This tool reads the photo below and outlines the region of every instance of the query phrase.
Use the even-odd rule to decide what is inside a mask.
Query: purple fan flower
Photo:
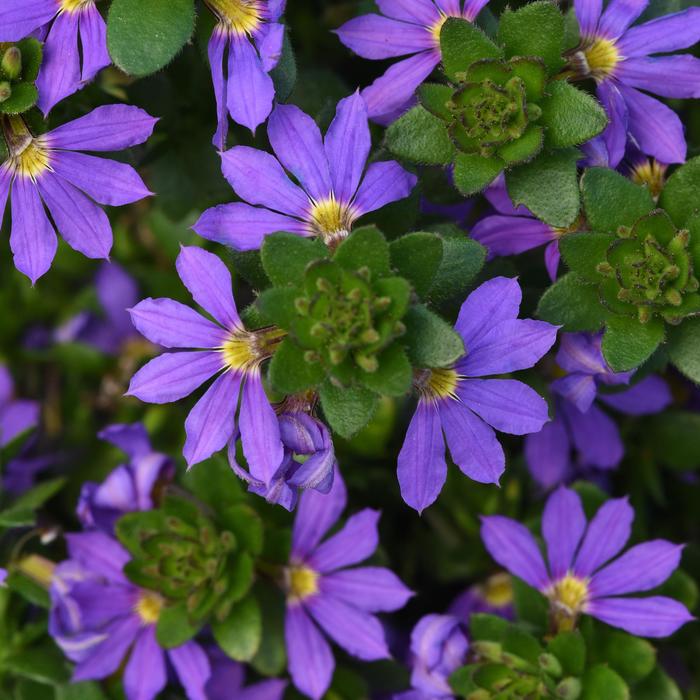
[[[88,114],[37,137],[33,137],[21,117],[11,117],[6,124],[5,134],[10,156],[0,167],[0,216],[11,193],[12,225],[10,243],[16,268],[34,282],[49,269],[57,248],[55,226],[70,246],[90,258],[107,258],[112,245],[112,230],[107,216],[98,204],[118,206],[139,200],[151,194],[136,171],[129,165],[81,153],[78,149],[90,151],[113,151],[144,142],[150,135],[157,120],[139,108],[125,105],[110,105],[97,108]],[[44,205],[48,208],[54,223],[46,216]]]
[[[398,458],[398,477],[404,502],[420,512],[436,500],[446,479],[445,440],[454,461],[463,473],[478,482],[497,483],[505,467],[505,456],[493,429],[516,435],[538,432],[548,420],[547,403],[533,389],[519,381],[510,379],[482,379],[491,375],[504,374],[531,367],[551,348],[556,338],[557,328],[545,322],[517,318],[522,296],[518,280],[498,277],[488,281],[471,293],[462,306],[454,328],[464,341],[465,354],[454,366],[447,368],[430,368],[423,371],[416,380],[420,397]]]
[[[321,539],[339,518],[346,504],[346,489],[341,477],[337,472],[331,491],[326,495],[310,491],[302,495],[293,528],[290,562],[285,571],[287,602],[285,630],[289,672],[296,687],[313,700],[319,700],[330,685],[335,665],[331,648],[318,627],[349,654],[366,661],[390,657],[382,626],[373,613],[400,609],[413,594],[389,569],[374,567],[346,568],[369,558],[378,546],[377,511],[366,509],[352,516],[341,530],[321,543]]]
[[[561,236],[572,230],[577,230],[578,221],[568,229],[555,228],[540,221],[524,206],[514,206],[507,192],[502,175],[494,184],[485,190],[484,195],[497,213],[483,218],[474,225],[469,235],[487,248],[491,257],[499,256],[516,255],[543,245],[546,246],[544,256],[546,269],[552,281],[556,280],[560,257],[558,242]]]
[[[44,42],[42,66],[36,83],[39,93],[38,105],[45,115],[61,100],[75,92],[93,79],[99,70],[109,65],[111,60],[107,50],[106,25],[97,8],[94,0],[3,0],[0,4],[0,41],[19,41],[31,33],[36,33]]]
[[[281,700],[288,682],[278,679],[271,679],[263,681],[244,687],[245,679],[245,667],[241,664],[234,662],[217,647],[213,647],[207,651],[211,668],[211,674],[206,686],[206,700]]]
[[[0,586],[5,586],[8,573],[6,569],[1,567],[0,568]]]
[[[67,535],[69,558],[55,568],[50,588],[51,606],[48,631],[68,658],[76,664],[73,676],[73,682],[106,678],[119,670],[125,660],[123,683],[127,700],[153,700],[167,683],[166,657],[173,667],[190,700],[207,700],[205,686],[210,675],[210,664],[205,652],[194,640],[164,651],[156,640],[156,627],[164,602],[158,593],[138,588],[123,575],[122,568],[131,558],[116,540],[100,531]]]
[[[248,128],[254,133],[256,129],[270,114],[275,94],[274,85],[269,73],[277,64],[281,54],[285,28],[278,21],[284,11],[285,0],[205,0],[218,19],[209,42],[208,51],[217,108],[217,129],[213,139],[214,144],[220,151],[225,148],[228,129],[228,113],[235,122]]]
[[[187,436],[183,452],[189,466],[205,460],[241,433],[243,450],[253,478],[268,487],[285,457],[277,417],[265,394],[260,371],[260,364],[270,356],[281,335],[279,330],[246,331],[238,314],[232,292],[232,280],[228,269],[218,257],[198,247],[182,247],[176,263],[178,274],[195,301],[214,318],[215,323],[181,303],[165,298],[143,300],[130,311],[134,326],[150,341],[178,351],[165,353],[150,361],[134,375],[127,393],[149,403],[169,403],[184,398],[217,374],[216,379],[188,415],[185,426]],[[241,404],[237,422],[235,417],[240,394]]]
[[[193,228],[202,237],[243,250],[258,249],[266,235],[281,230],[305,236],[318,236],[327,243],[333,244],[348,235],[354,221],[362,215],[409,196],[417,180],[394,161],[375,162],[366,167],[371,145],[366,106],[360,95],[356,93],[339,102],[335,116],[324,139],[312,118],[293,105],[278,105],[272,113],[268,125],[268,138],[277,157],[250,147],[236,146],[222,154],[223,174],[243,202],[221,205],[205,211]],[[299,185],[293,183],[285,169],[298,181]]]
[[[83,484],[77,509],[78,518],[85,529],[97,528],[111,534],[116,520],[126,513],[155,509],[154,492],[158,487],[171,481],[174,476],[174,464],[166,455],[153,451],[147,432],[141,423],[127,425],[116,424],[109,426],[99,433],[100,438],[113,444],[128,455],[129,461],[113,470],[101,484],[87,481]]]
[[[629,539],[634,512],[626,498],[610,500],[603,504],[588,525],[578,493],[560,486],[547,500],[542,519],[542,533],[546,546],[547,564],[534,538],[526,527],[505,516],[489,516],[482,519],[482,539],[491,556],[502,566],[540,592],[549,600],[552,622],[558,631],[574,629],[579,615],[586,614],[638,636],[663,637],[670,635],[692,618],[685,606],[673,599],[661,596],[639,597],[621,597],[628,594],[646,592],[662,584],[678,566],[683,547],[663,540],[653,540],[633,547],[613,561]]]
[[[700,39],[700,7],[694,7],[635,26],[631,26],[647,7],[649,0],[612,0],[603,11],[603,0],[575,0],[574,5],[580,27],[581,45],[571,53],[570,64],[575,75],[584,78],[593,78],[597,84],[597,93],[609,116],[610,123],[603,135],[610,161],[615,164],[622,159],[629,133],[642,151],[665,163],[685,162],[687,148],[681,120],[673,110],[645,93],[649,92],[668,98],[700,98],[700,60],[690,55],[654,56],[659,53],[667,53],[691,47]]]
[[[624,446],[615,422],[596,404],[596,400],[626,415],[639,416],[661,412],[671,401],[671,394],[664,380],[655,376],[646,377],[628,389],[614,393],[599,393],[601,387],[614,387],[628,384],[633,372],[613,373],[603,358],[601,349],[602,335],[563,333],[556,363],[569,374],[552,382],[551,388],[555,395],[555,418],[536,434],[528,435],[525,444],[525,456],[531,474],[542,487],[550,488],[567,480],[576,473],[571,457],[572,449],[578,453],[578,466],[582,468],[613,469],[618,465],[624,454]]]
[[[463,0],[445,0],[378,0],[377,5],[383,15],[373,14],[363,15],[347,22],[335,32],[343,44],[363,58],[379,60],[397,57],[408,56],[392,66],[371,85],[363,90],[362,94],[367,104],[370,118],[381,123],[388,123],[397,117],[410,106],[416,89],[440,63],[440,31],[448,17],[460,17],[472,22],[489,0]]]
[[[501,616],[507,619],[513,619],[514,615],[513,602],[513,589],[510,575],[504,572],[492,575],[483,582],[472,585],[454,600],[450,606],[448,613],[468,623],[472,614],[479,613],[484,613]]]
[[[18,437],[38,424],[40,413],[40,406],[37,401],[14,398],[14,383],[6,365],[0,364],[0,448],[4,447]]]

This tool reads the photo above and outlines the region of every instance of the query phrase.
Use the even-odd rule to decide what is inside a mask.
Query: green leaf
[[[115,528],[115,534],[120,542],[132,555],[137,556],[143,553],[142,546],[142,533],[155,533],[165,529],[165,516],[163,512],[159,510],[152,510],[150,511],[142,511],[124,514],[117,522]]]
[[[206,503],[217,512],[221,512],[244,497],[243,486],[240,479],[233,473],[226,458],[222,455],[218,455],[186,471],[182,478],[184,487],[198,498]]]
[[[694,412],[677,410],[668,410],[655,417],[650,427],[649,442],[660,462],[675,469],[682,470],[691,470],[700,467],[700,442],[697,438],[700,433],[700,414]]]
[[[583,677],[583,692],[581,696],[581,700],[629,700],[630,696],[628,687],[620,676],[607,666],[602,664],[598,664],[588,669]]]
[[[548,651],[555,656],[560,662],[564,671],[565,675],[578,676],[582,675],[585,667],[586,655],[586,646],[583,638],[580,632],[576,631],[562,632],[548,642]]]
[[[192,35],[194,28],[195,14],[193,0],[113,0],[109,11],[107,25],[107,42],[110,55],[115,65],[129,75],[140,77],[156,72],[172,61]]]
[[[590,227],[595,231],[614,234],[620,226],[630,227],[640,218],[654,209],[654,202],[648,190],[635,184],[617,172],[606,168],[591,168],[584,173],[581,183],[584,210]]]
[[[410,391],[413,373],[411,365],[405,352],[400,345],[394,344],[382,352],[378,357],[379,364],[377,370],[371,373],[365,372],[360,373],[361,382],[372,391],[386,396],[399,397]]]
[[[641,324],[637,318],[615,315],[610,315],[606,321],[606,328],[602,343],[603,354],[611,369],[616,372],[628,371],[637,368],[652,355],[664,338],[664,324],[659,318],[653,318],[646,324]]]
[[[33,512],[39,508],[62,489],[66,482],[66,477],[60,477],[42,482],[14,500],[13,505],[0,513],[0,526],[13,527],[33,524],[34,520]]]
[[[375,393],[364,387],[357,386],[351,387],[339,387],[328,380],[321,385],[319,395],[324,415],[333,430],[338,433],[341,437],[350,438],[367,424],[372,417],[377,407],[377,397]]]
[[[669,328],[668,343],[668,349],[670,360],[677,369],[687,377],[700,385],[700,318],[689,318],[678,326]]]
[[[470,616],[470,637],[476,641],[486,641],[501,642],[505,636],[506,632],[509,627],[509,623],[503,618],[498,616],[482,613],[475,613]]]
[[[235,272],[248,282],[255,289],[260,290],[265,289],[270,286],[270,281],[266,274],[262,265],[261,254],[260,250],[238,251],[230,248],[229,255]]]
[[[279,232],[265,237],[261,250],[261,259],[264,270],[272,283],[277,286],[296,285],[301,282],[305,269],[310,263],[328,256],[328,250],[324,244],[317,239],[311,239],[287,232]]]
[[[316,387],[323,379],[326,373],[320,362],[309,362],[305,360],[304,355],[305,351],[293,342],[290,338],[286,338],[276,349],[269,366],[269,378],[274,388],[281,393],[286,394],[300,393],[308,389]]]
[[[409,357],[414,366],[429,368],[436,368],[449,366],[465,353],[462,339],[447,322],[422,305],[418,305],[409,309],[404,319],[407,330],[403,340],[407,347]]]
[[[478,60],[487,59],[496,59],[502,57],[502,49],[489,39],[483,31],[467,20],[455,17],[449,17],[442,26],[440,36],[440,43],[443,68],[448,79],[454,82],[458,82],[464,79],[467,70],[471,64]]]
[[[684,227],[692,216],[700,212],[700,156],[696,156],[682,165],[669,177],[659,198],[659,205],[666,210],[677,227]]]
[[[560,148],[580,145],[602,132],[608,121],[606,114],[600,104],[590,95],[576,88],[564,80],[555,80],[548,85],[546,97],[539,103],[542,110],[541,122],[546,128],[546,145],[552,148]]]
[[[562,237],[559,242],[559,247],[562,257],[570,269],[586,281],[592,283],[597,283],[601,282],[601,276],[596,268],[599,263],[606,260],[606,252],[615,239],[613,235],[602,233],[586,232],[568,234]]]
[[[605,630],[603,634],[598,635],[596,639],[596,653],[615,671],[628,683],[634,684],[646,677],[654,668],[656,664],[656,649],[647,641],[618,630]]]
[[[272,78],[275,89],[275,97],[280,102],[286,102],[293,91],[297,78],[297,65],[292,44],[289,38],[289,31],[285,28],[282,50],[279,60],[275,67],[270,72],[270,77]]]
[[[4,101],[0,103],[0,113],[12,115],[20,114],[29,110],[34,106],[38,98],[38,93],[37,89],[33,83],[25,82],[11,84],[12,95]]]
[[[26,600],[34,605],[48,609],[51,605],[49,594],[46,588],[38,583],[32,578],[18,571],[12,571],[9,575],[6,582],[8,588],[19,595]]]
[[[545,151],[529,163],[521,165],[506,173],[506,183],[508,192],[515,206],[523,204],[531,210],[538,218],[555,227],[568,227],[574,222],[579,213],[580,203],[577,173],[577,163],[580,153],[575,149],[566,149],[553,152]]]
[[[31,83],[36,81],[43,58],[43,46],[41,42],[33,38],[26,38],[16,44],[20,50],[22,58],[22,79],[27,82]]]
[[[373,279],[385,276],[390,274],[390,266],[389,247],[382,233],[375,226],[366,226],[355,230],[338,246],[333,256],[333,260],[350,272],[354,272],[366,266],[371,271]]]
[[[211,627],[215,640],[221,648],[228,656],[237,661],[248,661],[254,657],[260,647],[262,632],[262,617],[259,605],[256,599],[251,596],[233,606],[230,613],[224,621],[212,621]]]
[[[562,57],[564,37],[564,17],[553,2],[542,1],[528,4],[516,11],[506,8],[500,18],[498,34],[498,41],[505,46],[505,53],[507,58],[518,56],[541,58],[551,75],[557,72],[564,64]]]
[[[235,535],[238,546],[256,556],[262,552],[264,540],[264,527],[260,515],[252,508],[245,504],[235,504],[221,511],[219,519],[221,525]]]
[[[295,300],[302,294],[297,288],[289,287],[275,287],[266,290],[261,293],[256,300],[256,304],[263,317],[270,323],[278,326],[286,330],[291,330],[299,317],[295,304]]]
[[[250,663],[257,672],[263,675],[270,676],[280,675],[284,671],[286,663],[286,648],[284,632],[285,604],[284,598],[276,588],[265,584],[258,584],[256,588],[256,594],[261,604],[263,632],[260,647]]]
[[[544,132],[542,127],[537,125],[530,125],[521,137],[500,147],[497,152],[499,157],[508,165],[525,162],[531,160],[542,148],[544,140]]]
[[[232,564],[229,565],[228,586],[226,593],[226,600],[232,602],[237,602],[247,595],[254,581],[254,562],[252,556],[247,552],[240,552],[235,557]]]
[[[513,593],[513,603],[516,613],[516,619],[529,623],[535,630],[544,631],[547,625],[548,607],[547,601],[541,593],[527,584],[517,577],[512,577]]]
[[[431,165],[447,165],[452,161],[455,149],[444,121],[432,114],[423,107],[419,105],[409,111],[389,126],[386,132],[385,140],[387,149],[398,157],[416,163]]]
[[[466,196],[474,194],[483,190],[495,179],[505,166],[505,162],[500,157],[485,158],[478,154],[470,154],[458,152],[455,158],[453,181],[460,193]]]
[[[443,242],[439,235],[433,233],[419,232],[414,232],[391,242],[390,247],[391,264],[398,274],[409,281],[418,295],[423,298],[427,295],[435,278],[443,258]]]
[[[460,303],[464,300],[466,292],[481,270],[485,262],[486,256],[486,249],[476,241],[466,238],[461,230],[456,229],[456,236],[443,236],[443,251],[442,260],[429,293],[429,297],[432,303],[438,306],[442,306],[452,302]]]
[[[547,289],[541,298],[537,310],[538,317],[551,323],[563,326],[564,331],[597,331],[602,327],[608,315],[607,310],[600,304],[597,287],[593,285],[586,284],[574,273],[568,273],[559,279]]]
[[[660,595],[670,597],[680,602],[692,611],[696,608],[699,595],[698,586],[693,577],[692,577],[682,569],[676,569],[672,574],[662,585],[657,588],[655,592]]]
[[[503,641],[503,649],[507,652],[527,661],[534,665],[537,664],[539,656],[544,651],[534,636],[520,628],[515,626],[510,626],[505,635]]]
[[[184,601],[173,605],[165,606],[161,611],[156,627],[156,637],[160,646],[166,649],[177,647],[193,638],[202,627],[202,622],[193,625],[190,621],[187,609],[187,603]]]
[[[70,683],[55,688],[56,694],[56,700],[107,700],[107,697],[102,690],[98,682],[87,681],[85,682]]]
[[[65,658],[59,649],[51,642],[47,642],[38,646],[26,649],[3,660],[3,670],[18,676],[41,683],[51,685],[67,682],[70,676]]]
[[[635,685],[633,691],[633,700],[682,700],[683,697],[677,685],[661,668],[657,667],[654,671],[647,676],[642,682]]]
[[[423,83],[418,89],[418,95],[419,101],[429,112],[446,121],[451,121],[454,116],[448,105],[451,102],[454,90],[451,86],[437,83]]]

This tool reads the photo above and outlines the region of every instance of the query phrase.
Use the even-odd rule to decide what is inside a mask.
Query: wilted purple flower
[[[36,83],[39,93],[38,105],[45,115],[61,100],[75,92],[94,78],[98,71],[111,63],[107,49],[106,25],[97,8],[94,0],[3,0],[0,4],[0,41],[19,41],[31,33],[38,35],[44,42],[42,66]]]
[[[189,467],[206,459],[241,433],[243,450],[254,479],[269,486],[283,460],[284,454],[277,417],[265,393],[259,366],[269,356],[281,336],[279,330],[246,331],[238,314],[233,296],[230,272],[218,257],[198,247],[182,247],[176,263],[178,274],[195,301],[215,319],[215,323],[183,304],[167,298],[143,300],[130,311],[134,326],[150,341],[179,351],[161,354],[134,374],[127,393],[147,402],[160,404],[176,401],[188,395],[214,376],[219,375],[190,412],[185,423],[187,437],[183,452]],[[241,404],[237,422],[235,418],[240,394]]]
[[[472,22],[489,0],[465,0],[462,7],[462,0],[378,0],[377,4],[382,15],[373,14],[363,15],[347,22],[335,32],[345,46],[364,58],[378,60],[404,56],[409,56],[390,67],[383,75],[361,92],[367,104],[370,118],[386,124],[401,114],[410,104],[416,89],[440,63],[440,31],[448,17],[460,17]]]
[[[394,161],[375,162],[366,167],[371,144],[366,105],[357,92],[339,102],[335,116],[323,140],[315,121],[294,105],[278,105],[272,113],[268,125],[268,138],[277,157],[250,147],[236,146],[222,154],[222,172],[243,202],[221,205],[205,211],[193,228],[200,236],[243,250],[258,249],[266,235],[281,230],[305,236],[319,236],[325,243],[333,243],[347,236],[357,218],[409,195],[418,180]],[[302,185],[293,184],[285,169]]]
[[[624,153],[629,133],[643,151],[665,163],[685,162],[687,148],[681,120],[673,110],[639,90],[671,98],[700,98],[700,60],[690,55],[656,56],[651,54],[666,53],[693,46],[700,38],[700,7],[694,7],[635,26],[630,27],[648,6],[648,0],[618,0],[608,3],[604,11],[602,0],[575,0],[574,5],[580,27],[581,45],[571,53],[570,64],[576,76],[595,79],[597,86],[597,93],[611,120],[603,135],[611,163],[619,163]]]
[[[303,693],[316,700],[322,697],[330,684],[335,664],[329,644],[319,630],[318,626],[349,654],[366,661],[390,657],[382,626],[373,613],[401,609],[412,594],[389,569],[374,567],[345,568],[367,559],[378,547],[377,511],[366,509],[352,516],[342,529],[322,543],[321,539],[339,518],[346,504],[346,490],[342,478],[336,473],[330,494],[325,495],[310,491],[302,495],[293,528],[290,562],[285,571],[287,598],[285,632],[289,671],[296,687]]]
[[[448,613],[464,621],[468,624],[472,614],[479,613],[485,613],[510,619],[514,618],[513,601],[513,590],[511,576],[504,572],[492,575],[482,582],[472,585],[455,599],[450,606]]]
[[[0,448],[4,447],[23,433],[36,426],[39,420],[40,406],[36,401],[14,398],[14,382],[6,365],[0,364]]]
[[[663,540],[655,540],[634,546],[613,562],[628,540],[634,513],[626,498],[610,500],[603,504],[588,525],[578,493],[560,486],[547,500],[542,519],[542,534],[546,545],[547,565],[537,543],[527,528],[514,520],[501,516],[487,516],[482,519],[482,539],[491,556],[502,566],[540,592],[549,600],[552,621],[557,630],[573,630],[580,615],[586,614],[638,636],[666,637],[692,619],[684,605],[668,597],[658,596],[625,598],[620,596],[648,591],[662,584],[678,566],[683,547]]]
[[[671,394],[664,380],[655,376],[646,377],[628,389],[614,393],[599,393],[601,387],[613,387],[628,384],[634,372],[613,373],[603,358],[601,347],[602,334],[564,333],[560,338],[561,342],[556,361],[568,374],[552,382],[551,388],[555,395],[555,418],[538,433],[527,436],[525,444],[525,457],[531,473],[542,487],[550,488],[572,477],[576,471],[571,456],[572,450],[578,453],[577,466],[584,468],[613,469],[618,465],[624,454],[624,446],[615,422],[595,404],[595,399],[627,415],[639,416],[660,412],[671,402]]]
[[[284,10],[286,0],[205,0],[207,4],[219,19],[210,38],[208,50],[217,107],[217,129],[213,139],[214,144],[220,151],[225,148],[228,129],[227,113],[237,123],[247,127],[254,132],[270,113],[275,95],[274,85],[269,73],[277,64],[281,54],[284,35],[284,26],[278,22]]]
[[[464,474],[481,483],[497,483],[506,466],[504,454],[493,429],[512,434],[521,435],[539,431],[548,419],[547,405],[543,398],[523,382],[510,379],[481,379],[490,375],[503,374],[531,367],[548,351],[555,341],[557,328],[545,322],[517,318],[522,296],[518,280],[498,276],[486,282],[469,295],[460,310],[455,329],[464,341],[465,354],[454,366],[447,368],[428,368],[421,373],[416,382],[420,397],[398,458],[398,476],[402,495],[406,503],[420,512],[436,500],[446,479],[445,440],[449,448],[452,459]]]
[[[286,681],[278,679],[271,679],[263,681],[244,687],[245,677],[245,667],[241,664],[234,662],[217,647],[213,647],[208,650],[209,661],[211,668],[211,674],[206,686],[206,700],[281,700],[287,685]]]
[[[150,510],[156,507],[154,500],[154,490],[161,484],[169,483],[174,476],[174,466],[172,460],[165,455],[153,451],[147,432],[141,423],[133,424],[117,424],[109,426],[99,433],[99,437],[115,445],[128,455],[129,461],[113,470],[101,484],[89,481],[83,484],[77,509],[77,515],[85,529],[95,528],[111,533],[117,519],[128,512]]]
[[[122,568],[131,558],[117,541],[100,531],[66,535],[70,558],[55,567],[50,589],[51,605],[49,632],[66,656],[76,664],[73,676],[73,682],[106,678],[117,671],[128,656],[123,675],[124,690],[127,700],[153,700],[167,683],[166,656],[172,665],[190,700],[207,700],[205,686],[210,675],[209,659],[203,649],[194,640],[165,651],[156,640],[156,626],[165,602],[158,593],[138,588],[123,575]]]
[[[112,245],[112,230],[107,216],[98,204],[121,205],[139,200],[151,194],[136,171],[130,165],[81,153],[77,149],[91,151],[113,151],[144,142],[150,135],[157,120],[139,108],[125,105],[110,105],[97,108],[85,116],[65,124],[40,136],[33,137],[21,117],[11,117],[3,124],[10,157],[0,167],[0,215],[4,211],[7,200],[11,193],[12,223],[10,242],[16,268],[29,277],[33,283],[49,269],[57,248],[55,226],[70,246],[90,258],[107,258]],[[50,222],[44,209],[45,204],[54,222]]]

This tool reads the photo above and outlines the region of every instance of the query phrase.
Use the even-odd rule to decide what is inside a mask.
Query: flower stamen
[[[336,244],[348,236],[356,216],[351,206],[343,204],[331,193],[328,197],[317,201],[313,201],[309,215],[312,233],[320,237],[327,245]]]
[[[318,585],[319,573],[305,565],[294,565],[285,569],[285,583],[288,593],[288,598],[293,601],[299,602],[318,593],[319,589]]]
[[[157,624],[164,604],[163,598],[157,593],[149,591],[143,591],[139,597],[134,608],[135,612],[139,617],[143,625]]]
[[[229,32],[242,36],[250,36],[259,28],[263,21],[262,14],[262,9],[258,0],[207,0],[208,5],[226,27]]]

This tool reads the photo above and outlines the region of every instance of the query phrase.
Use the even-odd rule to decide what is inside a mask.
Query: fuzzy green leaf
[[[24,113],[34,106],[38,98],[38,93],[37,89],[33,83],[23,82],[17,83],[11,85],[12,95],[4,101],[0,103],[0,113],[4,114],[13,115]]]
[[[661,668],[657,667],[654,671],[647,676],[644,680],[634,686],[634,700],[682,700],[683,697],[677,685]]]
[[[700,384],[700,318],[686,319],[680,326],[669,328],[668,349],[670,360],[677,369],[694,382]]]
[[[262,633],[262,618],[260,608],[255,598],[251,596],[233,606],[229,614],[224,621],[212,621],[211,627],[215,640],[221,648],[228,656],[237,661],[248,661],[254,657],[260,645]]]
[[[430,112],[436,116],[446,121],[450,121],[453,116],[451,111],[447,105],[451,101],[453,94],[453,88],[448,85],[433,83],[423,83],[418,90],[418,95],[420,103]]]
[[[579,676],[583,673],[585,667],[586,653],[586,646],[583,638],[580,632],[576,631],[558,633],[548,644],[548,651],[555,656],[559,660],[566,675]]]
[[[610,315],[606,321],[606,328],[602,344],[603,355],[613,371],[618,372],[628,371],[637,368],[650,357],[664,339],[664,322],[657,318],[653,318],[647,323],[642,325],[636,317]]]
[[[269,366],[269,378],[274,388],[281,393],[286,394],[299,393],[317,386],[324,379],[325,371],[319,362],[309,362],[304,359],[304,351],[287,337],[275,351]]]
[[[319,393],[322,409],[330,427],[342,437],[350,438],[367,424],[372,417],[377,407],[377,397],[375,393],[364,387],[339,387],[327,380],[320,388]]]
[[[190,623],[186,602],[183,601],[174,605],[165,606],[162,610],[156,626],[156,637],[161,647],[168,649],[176,647],[181,645],[193,638],[201,628],[203,623],[201,622],[194,624]]]
[[[399,345],[394,344],[382,352],[378,357],[379,366],[375,372],[363,372],[359,374],[361,382],[372,391],[383,395],[395,397],[401,396],[407,393],[411,387],[412,375],[412,368],[404,350]]]
[[[500,147],[497,152],[499,157],[508,165],[525,162],[530,160],[536,156],[542,148],[544,140],[544,131],[542,127],[537,125],[530,125],[521,137]]]
[[[443,258],[443,241],[436,233],[414,232],[397,239],[390,244],[391,263],[398,274],[409,281],[418,295],[423,298],[429,291]]]
[[[340,243],[332,259],[351,273],[363,267],[369,268],[373,279],[385,276],[390,274],[390,264],[389,247],[382,233],[375,226],[366,226],[355,230],[344,240]]]
[[[696,156],[681,166],[669,177],[659,198],[659,205],[668,212],[677,227],[684,227],[692,216],[700,212],[700,156]]]
[[[416,163],[431,165],[447,165],[452,161],[455,149],[444,121],[432,114],[423,107],[419,105],[410,110],[387,128],[385,139],[388,150],[398,157]]]
[[[273,81],[276,99],[280,102],[284,102],[288,99],[294,88],[297,77],[297,65],[294,52],[293,47],[289,38],[289,32],[285,29],[281,55],[277,64],[270,72],[270,76]]]
[[[583,678],[583,692],[581,696],[581,700],[620,700],[629,700],[630,696],[629,690],[622,678],[606,665],[598,664],[588,669]]]
[[[568,273],[562,277],[549,287],[540,300],[537,311],[538,317],[553,324],[561,325],[565,331],[597,331],[602,327],[608,313],[600,303],[596,286],[584,284],[582,280],[574,273]]]
[[[618,630],[607,630],[602,634],[598,635],[596,642],[596,654],[607,662],[613,670],[617,672],[625,681],[631,684],[637,683],[651,673],[656,664],[656,652],[653,646],[647,641]]]
[[[505,162],[497,157],[485,158],[478,154],[468,154],[459,152],[456,157],[453,177],[455,186],[463,195],[468,196],[483,190],[495,179],[505,166]]]
[[[305,238],[298,235],[286,232],[279,232],[265,237],[261,250],[261,259],[263,267],[270,281],[275,285],[281,286],[291,284],[299,284],[306,268],[312,261],[327,257],[328,251],[325,245],[319,240]]]
[[[547,88],[547,94],[540,104],[542,111],[541,123],[546,127],[546,144],[553,149],[580,145],[602,132],[608,121],[605,111],[593,97],[563,80],[551,81]]]
[[[587,282],[596,283],[601,281],[601,276],[595,267],[601,262],[606,260],[605,255],[608,248],[615,239],[612,235],[602,233],[586,232],[567,234],[560,239],[559,246],[562,257],[570,269],[576,273]]]
[[[481,270],[486,260],[486,249],[476,241],[465,237],[462,231],[456,228],[456,235],[443,235],[443,253],[441,262],[428,296],[432,303],[441,307],[450,303],[463,301],[467,291]]]
[[[412,363],[417,367],[436,368],[449,366],[464,354],[464,345],[461,338],[448,323],[424,306],[418,305],[409,309],[404,319],[407,330],[404,340]]]
[[[494,59],[502,57],[502,49],[489,39],[484,32],[475,25],[465,19],[450,17],[442,26],[440,36],[440,43],[443,68],[449,80],[456,82],[464,79],[464,75],[471,64],[478,60],[487,59]]]

